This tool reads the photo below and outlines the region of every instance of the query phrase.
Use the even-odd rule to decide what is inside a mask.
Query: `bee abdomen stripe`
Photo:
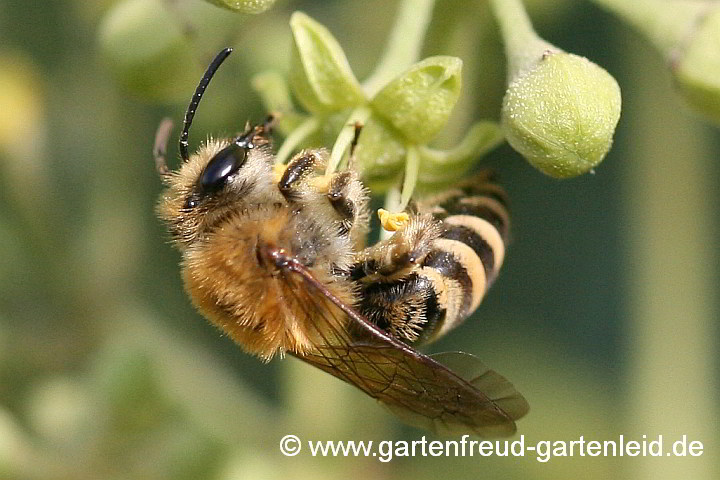
[[[443,316],[438,316],[436,322],[427,324],[426,328],[422,332],[418,341],[423,342],[430,341],[441,336],[441,332],[445,332],[450,325],[456,325],[462,321],[465,317],[463,313],[463,304],[465,300],[465,291],[461,283],[455,279],[451,278],[432,267],[424,266],[417,271],[420,276],[422,276],[432,283],[434,292],[436,292],[436,296],[438,307],[443,312]]]
[[[431,278],[413,273],[410,278],[414,278],[412,285],[423,295],[424,301],[421,314],[425,317],[422,325],[422,329],[419,333],[418,341],[423,341],[431,335],[438,327],[444,323],[447,314],[446,305],[441,304],[437,287]]]
[[[451,223],[446,219],[443,233],[441,234],[441,238],[459,241],[471,247],[475,253],[480,259],[483,265],[485,273],[488,278],[493,275],[494,265],[494,253],[491,246],[486,242],[482,236],[471,227],[467,226],[462,223]],[[461,216],[456,216],[451,218],[456,218]]]
[[[430,252],[425,258],[423,262],[424,267],[432,268],[440,274],[458,282],[461,291],[462,299],[460,303],[460,315],[464,314],[468,312],[472,303],[472,290],[473,286],[472,281],[465,268],[451,252],[439,249]],[[452,295],[448,291],[447,295]]]
[[[469,215],[479,217],[486,220],[496,228],[500,234],[502,238],[506,238],[509,224],[509,219],[506,208],[499,202],[493,198],[481,196],[475,196],[456,199],[441,205],[450,215]]]
[[[483,263],[488,281],[492,281],[497,274],[504,260],[505,246],[503,239],[497,229],[486,220],[475,216],[467,215],[454,215],[445,218],[443,221],[446,225],[450,225],[453,229],[461,227],[472,232],[482,240],[481,247],[486,248],[481,253],[475,248],[475,244],[468,241],[462,238],[442,236],[445,237],[463,241],[472,247],[478,255]]]
[[[434,241],[434,245],[438,248],[450,252],[462,266],[470,280],[470,289],[469,289],[471,300],[469,309],[462,312],[465,316],[470,314],[479,306],[485,293],[487,284],[484,268],[480,259],[475,253],[471,247],[459,241],[440,238]]]
[[[460,241],[439,238],[433,242],[434,248],[425,258],[423,266],[432,268],[451,279],[456,280],[459,284],[460,290],[457,294],[462,295],[462,304],[459,317],[463,318],[473,311],[479,304],[483,297],[486,285],[484,268],[480,259],[470,247]]]
[[[508,201],[507,194],[503,188],[493,183],[486,183],[479,186],[471,186],[462,190],[466,193],[465,197],[474,196],[482,196],[494,199],[502,205],[507,206]]]
[[[450,202],[462,197],[466,197],[467,193],[461,189],[457,188],[455,189],[450,189],[443,192],[427,199],[425,205],[429,206],[432,205],[438,205]]]

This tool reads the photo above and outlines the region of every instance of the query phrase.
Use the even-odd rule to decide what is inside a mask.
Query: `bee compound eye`
[[[233,143],[216,154],[209,162],[206,166],[199,180],[199,185],[204,192],[210,192],[217,191],[225,185],[229,177],[238,171],[246,161],[247,157],[247,148]]]

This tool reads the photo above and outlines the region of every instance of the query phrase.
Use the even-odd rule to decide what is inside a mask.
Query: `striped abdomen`
[[[361,278],[361,294],[359,310],[372,321],[398,338],[411,342],[429,342],[441,336],[473,313],[496,276],[503,261],[509,223],[504,190],[487,182],[486,176],[430,199],[419,205],[420,214],[410,221],[427,222],[435,232],[433,238],[417,248],[424,250],[414,263],[409,263],[387,273],[370,275]],[[432,214],[432,219],[422,216],[423,212]],[[418,253],[410,244],[408,250]],[[378,264],[384,259],[371,259]]]

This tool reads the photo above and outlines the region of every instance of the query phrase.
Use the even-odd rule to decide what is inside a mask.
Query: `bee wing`
[[[301,274],[308,284],[333,303],[351,319],[348,331],[321,332],[326,343],[317,346],[310,352],[297,357],[355,386],[379,401],[402,420],[411,425],[432,430],[438,433],[474,433],[486,437],[509,436],[516,431],[515,421],[528,411],[527,402],[505,378],[486,367],[474,356],[457,352],[430,357],[419,352],[385,333],[349,306],[338,299],[304,267],[296,265],[291,270]],[[335,319],[316,319],[314,324],[319,332],[343,324]],[[454,371],[438,361],[438,359],[459,370]],[[328,310],[319,308],[314,311],[325,311],[332,315]]]
[[[528,411],[527,403],[505,378],[486,368],[482,374],[476,378],[478,386],[460,377],[456,373],[434,359],[409,348],[382,341],[372,344],[349,343],[338,345],[319,346],[317,352],[299,358],[357,387],[380,402],[404,422],[417,427],[429,429],[440,434],[465,433],[472,432],[484,437],[495,437],[512,435],[516,430],[515,421]]]
[[[465,352],[446,352],[429,355],[429,357],[440,363],[477,389],[482,392],[514,420],[521,418],[529,412],[529,404],[525,399],[506,378],[489,368],[476,356]]]

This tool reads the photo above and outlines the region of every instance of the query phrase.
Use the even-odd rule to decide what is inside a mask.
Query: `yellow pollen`
[[[378,216],[381,222],[382,227],[387,231],[395,232],[404,229],[407,225],[409,221],[409,216],[406,212],[393,213],[381,208],[382,209],[378,209]]]
[[[277,163],[273,165],[273,169],[274,183],[278,183],[281,179],[283,175],[287,168],[287,164],[279,164]]]
[[[323,194],[327,194],[329,192],[331,179],[331,175],[320,175],[310,179],[310,183],[314,190],[319,193]]]

